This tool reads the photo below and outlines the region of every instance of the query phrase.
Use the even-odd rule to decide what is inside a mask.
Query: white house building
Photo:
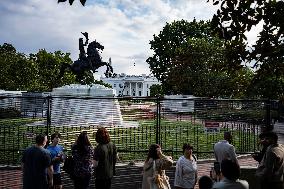
[[[99,78],[104,82],[110,84],[116,92],[116,96],[130,96],[141,97],[150,96],[150,87],[155,84],[161,84],[156,78],[151,75],[149,75],[143,74],[138,76],[134,75],[127,75],[124,73],[120,73],[122,74],[118,74],[114,77],[109,78],[103,77]]]

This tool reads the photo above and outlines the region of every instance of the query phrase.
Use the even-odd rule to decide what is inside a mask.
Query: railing
[[[233,143],[238,154],[244,154],[254,152],[258,150],[258,135],[265,126],[270,126],[271,120],[279,118],[278,111],[278,105],[276,101],[254,100],[223,100],[192,98],[102,98],[57,97],[45,96],[47,97],[31,96],[27,97],[19,96],[15,97],[7,96],[0,96],[0,164],[5,165],[19,164],[22,152],[25,148],[33,144],[35,135],[39,133],[46,133],[50,136],[53,132],[61,132],[61,142],[69,153],[71,145],[75,142],[77,135],[83,130],[88,131],[92,144],[96,145],[95,138],[95,134],[98,127],[103,126],[107,128],[111,135],[111,140],[116,144],[119,153],[120,161],[133,161],[144,160],[147,154],[148,146],[153,143],[157,143],[161,145],[164,152],[176,158],[180,156],[182,144],[187,142],[192,144],[194,148],[194,153],[200,158],[213,158],[213,146],[218,140],[222,139],[224,130],[233,132]]]

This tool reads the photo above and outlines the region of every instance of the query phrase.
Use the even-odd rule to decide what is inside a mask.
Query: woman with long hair
[[[74,174],[75,176],[73,180],[74,180],[74,188],[77,189],[84,189],[88,188],[90,182],[92,169],[93,163],[93,148],[90,141],[86,131],[83,131],[78,137],[75,143],[72,147],[72,155],[75,163],[74,168]]]
[[[169,156],[165,156],[162,152],[160,145],[156,144],[151,144],[153,145],[150,145],[147,157],[144,163],[143,170],[143,174],[142,189],[151,189],[151,185],[155,184],[159,186],[159,188],[166,189],[170,189],[170,184],[169,186],[168,178],[165,174],[165,169],[167,169],[171,167],[173,163],[173,159]]]
[[[97,130],[96,135],[96,142],[98,143],[94,151],[94,155],[95,175],[95,188],[98,189],[110,189],[111,187],[111,180],[112,178],[115,174],[115,166],[117,159],[117,152],[116,147],[110,140],[109,131],[108,133],[107,129],[102,127]]]

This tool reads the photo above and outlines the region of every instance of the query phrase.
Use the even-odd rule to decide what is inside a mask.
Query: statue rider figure
[[[87,56],[86,58],[86,53],[84,47],[87,46],[89,38],[88,40],[88,34],[87,32],[83,32],[85,33],[81,33],[84,35],[86,39],[85,43],[83,42],[83,38],[79,38],[79,49],[80,53],[79,56],[79,60],[86,60]]]
[[[104,46],[99,43],[95,41],[93,41],[89,43],[88,33],[86,32],[81,32],[85,38],[86,40],[84,44],[84,38],[79,38],[79,58],[76,60],[71,64],[67,63],[63,63],[63,64],[60,69],[60,73],[59,74],[58,79],[62,78],[66,69],[70,69],[76,76],[76,80],[79,82],[82,82],[84,77],[84,72],[87,71],[91,71],[95,73],[97,69],[103,66],[107,67],[106,71],[106,75],[107,77],[111,77],[113,73],[113,69],[111,65],[111,59],[109,63],[107,62],[103,62],[101,57],[99,51],[104,49]],[[86,52],[85,50],[85,46],[87,46]]]
[[[88,33],[86,32],[82,33],[84,32],[81,32],[84,36],[86,39],[85,43],[83,42],[83,38],[79,38],[79,49],[80,53],[79,56],[79,60],[82,64],[82,66],[87,66],[85,67],[90,66],[92,69],[92,65],[87,56],[86,57],[85,46],[89,45],[88,44],[89,39],[88,37]]]

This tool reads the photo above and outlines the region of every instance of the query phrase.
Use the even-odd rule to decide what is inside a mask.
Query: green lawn
[[[233,128],[222,128],[220,133],[205,133],[202,123],[193,123],[190,121],[183,121],[162,119],[158,130],[160,131],[159,140],[162,147],[166,154],[173,156],[176,160],[181,154],[181,148],[183,143],[188,142],[194,146],[194,153],[197,154],[199,159],[213,157],[213,145],[223,137],[223,131],[228,129],[230,130]],[[45,122],[39,119],[30,119],[21,118],[17,119],[0,119],[0,164],[18,164],[21,158],[22,150],[34,143],[34,136],[38,133],[43,133],[47,131],[46,124]],[[138,121],[139,127],[124,128],[120,127],[108,128],[111,135],[111,139],[116,145],[119,151],[119,156],[121,161],[128,161],[143,160],[146,158],[148,146],[151,144],[156,143],[156,120],[144,120],[142,119]],[[68,153],[78,134],[83,130],[88,131],[91,141],[94,146],[96,145],[95,139],[96,127],[92,126],[84,127],[55,127],[51,126],[49,129],[49,134],[50,134],[56,131],[61,133],[62,137],[61,143],[64,145]],[[245,153],[257,150],[255,143],[257,136],[250,131],[243,131],[241,126],[239,130],[237,127],[232,130],[234,138],[234,143],[237,152]],[[35,122],[40,123],[36,126],[27,125]]]

